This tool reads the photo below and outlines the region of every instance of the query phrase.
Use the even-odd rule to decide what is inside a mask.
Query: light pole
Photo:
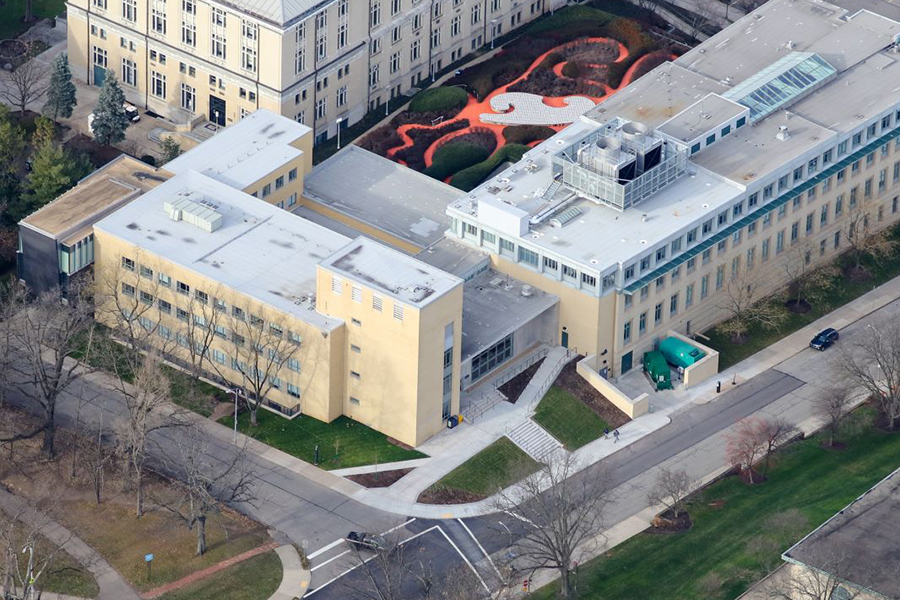
[[[218,110],[214,110],[213,112],[214,116],[216,129],[215,130],[217,133],[219,127],[218,120],[219,111]]]
[[[234,394],[234,415],[233,440],[233,444],[237,444],[238,417],[238,387],[228,390]]]
[[[498,524],[502,526],[506,531],[508,534],[509,540],[508,547],[512,546],[512,533],[510,529],[503,522],[498,520]]]
[[[343,120],[340,116],[336,119],[337,131],[337,150],[340,150],[341,146],[340,140],[340,136],[341,124]]]
[[[491,50],[495,49],[494,48],[494,44],[496,35],[496,24],[497,20],[493,18],[490,22],[491,26]]]
[[[390,93],[391,89],[390,86],[386,86],[385,89],[386,96],[385,105],[385,117],[389,116],[389,109]]]

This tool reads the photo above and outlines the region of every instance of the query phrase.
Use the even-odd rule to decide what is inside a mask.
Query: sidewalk
[[[31,525],[41,525],[40,533],[54,544],[60,546],[94,576],[100,590],[96,600],[140,600],[139,596],[111,566],[92,548],[66,528],[52,520],[47,520],[24,500],[0,487],[0,510]]]
[[[293,545],[284,545],[275,549],[281,560],[283,569],[283,576],[282,583],[269,600],[294,600],[303,596],[310,585],[311,579],[311,572],[302,566],[300,555]]]

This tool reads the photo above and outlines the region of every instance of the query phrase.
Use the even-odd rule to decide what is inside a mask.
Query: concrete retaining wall
[[[686,389],[696,385],[717,374],[719,369],[719,353],[711,348],[708,347],[675,331],[670,330],[667,335],[681,340],[704,351],[706,354],[703,359],[695,363],[686,369],[683,374],[683,388]]]
[[[632,419],[639,417],[649,411],[649,396],[646,392],[635,398],[631,398],[598,373],[595,366],[596,355],[590,355],[576,363],[576,372],[584,378],[595,389]]]

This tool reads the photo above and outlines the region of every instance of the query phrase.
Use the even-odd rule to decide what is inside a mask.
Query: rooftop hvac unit
[[[172,202],[164,202],[164,210],[171,220],[176,221],[184,221],[193,225],[204,231],[210,233],[220,228],[222,223],[222,215],[214,210],[208,207],[187,199],[182,199]]]

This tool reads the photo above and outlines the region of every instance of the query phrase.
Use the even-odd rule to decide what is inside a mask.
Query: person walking
[[[619,433],[618,429],[616,429],[613,433],[614,439],[614,443],[618,443],[620,434]]]
[[[610,433],[608,428],[605,428],[604,431],[604,437],[605,439],[609,439],[609,435]]]

